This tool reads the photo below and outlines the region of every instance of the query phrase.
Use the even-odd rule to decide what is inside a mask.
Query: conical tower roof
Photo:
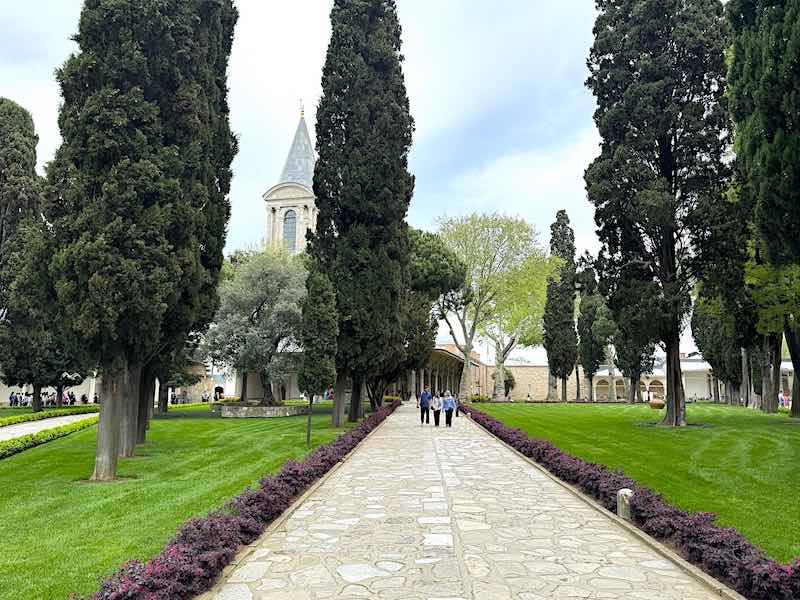
[[[315,155],[303,112],[300,119],[279,183],[297,183],[313,190],[313,176],[315,164]]]

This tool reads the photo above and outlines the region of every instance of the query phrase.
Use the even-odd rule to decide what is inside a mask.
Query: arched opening
[[[625,381],[621,378],[615,380],[615,386],[616,396],[618,401],[627,401]]]
[[[636,400],[638,401],[636,402],[643,402],[647,400],[647,388],[644,382],[640,380],[639,383],[639,396]]]
[[[280,392],[281,398],[281,402],[286,401],[287,397],[287,391],[285,385],[281,385]]]
[[[609,382],[604,379],[600,379],[595,386],[595,394],[594,398],[596,402],[603,402],[607,401],[608,397],[609,387]]]
[[[650,391],[651,398],[657,400],[663,400],[665,396],[664,391],[664,387],[661,381],[655,380],[651,382],[649,387]]]
[[[289,210],[284,214],[283,231],[283,235],[284,247],[290,251],[296,250],[296,232],[297,216],[294,210]]]

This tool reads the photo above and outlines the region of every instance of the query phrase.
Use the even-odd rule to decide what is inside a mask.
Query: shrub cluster
[[[76,406],[59,409],[54,409],[44,410],[40,412],[24,414],[6,417],[0,417],[0,427],[12,425],[27,422],[31,422],[56,417],[99,412],[101,406],[97,405],[85,405],[83,406]]]
[[[44,430],[36,433],[24,435],[10,440],[0,441],[0,460],[28,449],[70,434],[98,423],[98,417],[92,417],[80,421]]]
[[[531,438],[521,430],[509,428],[499,421],[469,406],[464,408],[475,422],[522,454],[537,462],[558,478],[575,486],[594,498],[607,509],[616,511],[616,492],[622,488],[632,489],[631,512],[635,524],[646,533],[665,542],[679,551],[684,558],[751,600],[791,600],[800,598],[800,559],[789,565],[782,565],[768,558],[734,529],[720,527],[714,523],[715,516],[708,513],[689,514],[673,506],[647,488],[638,485],[620,471],[613,471],[603,466],[589,463],[563,452],[547,441]]]
[[[265,477],[256,489],[248,489],[225,505],[222,509],[202,518],[192,519],[182,526],[173,540],[157,555],[145,564],[135,561],[129,562],[102,584],[99,592],[93,596],[94,600],[175,600],[191,598],[209,589],[225,566],[230,563],[241,546],[253,542],[269,524],[281,515],[301,493],[336,465],[399,406],[399,401],[386,405],[365,420],[357,427],[343,434],[331,443],[319,447],[302,462],[288,461],[276,475]]]
[[[482,403],[489,402],[490,400],[489,396],[478,394],[473,394],[470,398],[470,402],[477,403]]]

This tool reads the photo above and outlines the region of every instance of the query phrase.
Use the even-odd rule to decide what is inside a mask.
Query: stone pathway
[[[611,520],[587,505],[462,416],[450,430],[420,426],[416,409],[406,404],[354,452],[353,456],[306,500],[284,523],[255,542],[252,552],[205,598],[216,600],[304,600],[331,599],[432,600],[522,600],[596,598],[701,600],[720,597]]]
[[[11,425],[0,428],[0,441],[8,440],[25,435],[37,433],[44,430],[54,428],[75,422],[98,416],[99,413],[89,413],[85,414],[71,415],[50,418]]]

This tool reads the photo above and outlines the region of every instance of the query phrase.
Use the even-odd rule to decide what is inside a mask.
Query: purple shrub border
[[[589,463],[563,452],[547,441],[532,438],[519,429],[513,429],[468,405],[465,409],[475,422],[522,454],[538,463],[559,479],[573,485],[592,497],[608,510],[616,512],[616,492],[622,488],[630,488],[635,492],[631,500],[631,513],[635,525],[649,535],[666,543],[677,550],[688,561],[751,600],[800,600],[800,558],[786,566],[771,560],[733,528],[723,528],[714,523],[715,515],[708,513],[689,514],[669,504],[661,497],[627,477],[620,471],[613,471],[603,466]]]
[[[357,427],[341,435],[332,442],[319,447],[301,462],[287,461],[277,474],[263,478],[258,488],[248,489],[230,501],[220,510],[201,518],[191,519],[182,526],[175,537],[161,552],[146,563],[131,561],[102,583],[99,592],[92,596],[93,600],[174,600],[191,598],[211,588],[224,567],[231,562],[241,547],[252,542],[276,519],[288,509],[294,500],[344,458],[401,404],[397,401],[383,407],[366,419]]]

